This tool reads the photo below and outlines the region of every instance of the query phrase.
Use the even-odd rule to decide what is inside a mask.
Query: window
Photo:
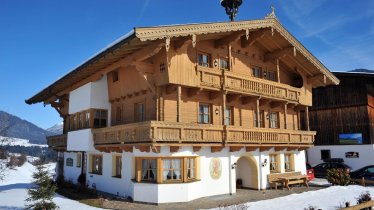
[[[199,107],[199,112],[198,123],[205,124],[209,124],[210,122],[210,105],[206,104],[200,104]]]
[[[198,64],[201,66],[205,67],[209,67],[210,65],[210,55],[202,53],[199,53],[198,56]]]
[[[94,119],[94,128],[106,127],[107,125],[107,111],[105,110],[95,110]]]
[[[220,58],[220,69],[229,70],[229,64],[228,59],[224,58]]]
[[[180,180],[182,179],[181,172],[181,159],[163,159],[163,180],[165,181]]]
[[[102,155],[91,155],[91,173],[96,174],[102,175]]]
[[[113,172],[112,174],[114,176],[112,177],[121,178],[122,162],[122,157],[118,155],[116,155],[112,157],[112,159],[113,165],[112,163],[113,170],[112,168]]]
[[[264,71],[264,78],[268,79],[266,80],[276,81],[276,79],[275,72],[271,71]]]
[[[136,103],[134,109],[135,107],[134,115],[135,113],[135,122],[140,122],[145,121],[145,108],[144,103]]]
[[[269,114],[269,127],[272,128],[279,128],[278,123],[278,113],[272,112],[271,112]]]
[[[82,154],[81,153],[77,153],[77,161],[76,165],[77,167],[81,167],[82,159]]]
[[[263,77],[262,70],[262,68],[260,67],[253,66],[252,69],[252,74],[254,77],[261,78]]]
[[[332,158],[331,157],[331,155],[330,150],[321,150],[321,159],[323,160]]]
[[[198,177],[198,157],[156,157],[152,158],[146,157],[136,157],[136,182],[155,182],[159,183],[176,182],[187,182],[196,180]]]
[[[288,172],[295,170],[293,168],[293,154],[284,154],[284,157],[285,171]]]
[[[90,127],[90,112],[87,111],[85,114],[85,127],[88,128]]]
[[[254,127],[264,127],[264,119],[263,121],[264,115],[264,111],[260,111],[259,122],[258,124],[257,119],[257,111],[254,111],[253,117],[254,119]]]
[[[225,125],[233,125],[233,117],[232,119],[233,113],[233,107],[228,106],[228,107],[225,108],[225,121],[224,119]]]
[[[195,170],[196,172],[196,168],[195,159],[197,158],[187,158],[187,179],[191,180],[192,179],[196,179]]]
[[[119,79],[118,75],[118,71],[112,71],[111,73],[112,77],[112,81],[115,82],[117,82]]]
[[[79,128],[83,128],[83,113],[79,113],[78,116],[78,126]]]
[[[157,160],[155,159],[142,159],[141,165],[142,163],[141,174],[141,180],[144,181],[156,181],[157,179]]]
[[[278,163],[278,155],[272,154],[270,155],[269,156],[269,161],[270,173],[275,173],[279,172]]]
[[[72,128],[73,126],[73,130],[76,129],[77,129],[77,116],[75,115],[73,115],[73,124]]]

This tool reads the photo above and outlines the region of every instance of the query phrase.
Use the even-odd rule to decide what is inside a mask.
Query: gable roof
[[[324,76],[317,80],[319,85],[327,84],[339,84],[339,80],[316,58],[293,36],[285,29],[275,17],[266,17],[265,19],[244,21],[194,24],[174,25],[151,27],[142,27],[136,28],[126,36],[110,46],[106,48],[64,76],[35,95],[25,101],[28,105],[40,102],[45,102],[52,97],[56,97],[59,92],[85,79],[116,62],[158,40],[167,39],[172,39],[191,36],[193,39],[202,35],[218,34],[223,33],[241,31],[246,31],[247,34],[253,31],[268,28],[279,33],[288,43],[310,63],[315,67],[309,71],[310,76],[317,76],[322,75]]]

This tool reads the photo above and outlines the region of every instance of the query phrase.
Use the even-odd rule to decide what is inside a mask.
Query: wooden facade
[[[244,147],[281,148],[304,149],[313,145],[315,133],[309,129],[308,107],[312,105],[312,88],[323,85],[338,84],[339,80],[334,76],[291,35],[283,27],[275,17],[268,17],[262,20],[140,28],[136,28],[133,34],[117,43],[25,102],[30,103],[42,102],[53,105],[64,119],[66,131],[71,127],[71,121],[64,98],[73,90],[87,83],[100,80],[103,75],[107,75],[108,99],[111,105],[111,122],[109,127],[92,129],[95,148],[102,151],[128,150],[130,146],[148,145],[153,146],[171,145],[176,146],[190,145],[196,147],[203,146],[212,146],[212,152],[221,147],[231,146],[233,150]]]
[[[362,133],[363,144],[374,144],[374,84],[374,75],[369,73],[337,72],[335,74],[341,81],[339,86],[320,87],[313,90],[313,105],[310,110],[310,128],[317,131],[315,145],[339,145],[339,134]]]

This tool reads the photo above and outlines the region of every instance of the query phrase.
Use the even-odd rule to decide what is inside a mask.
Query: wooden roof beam
[[[272,52],[265,54],[264,58],[264,62],[272,61],[280,58],[290,53],[294,53],[294,56],[296,56],[296,48],[292,46],[290,46],[282,49],[276,50]]]
[[[198,94],[204,90],[201,88],[189,88],[187,92],[187,95],[188,97],[192,97]]]
[[[177,52],[186,51],[183,49],[187,49],[187,48],[191,43],[192,45],[192,39],[191,39],[187,37],[184,38],[180,40],[175,41],[174,44],[174,50]]]
[[[228,45],[233,42],[237,41],[239,38],[245,34],[245,31],[238,31],[236,32],[235,32],[229,35],[218,40],[216,40],[214,44],[215,48],[219,48],[219,47]]]
[[[323,80],[323,82],[326,86],[326,75],[322,74],[317,74],[319,75],[312,76],[307,78],[307,82],[308,84],[312,84],[319,80]]]
[[[286,105],[284,104],[288,102],[282,101],[272,101],[270,104],[270,106],[272,109],[278,107],[282,107],[280,106]]]
[[[241,36],[241,47],[243,48],[247,48],[247,47],[252,45],[260,38],[261,38],[266,35],[269,31],[270,30],[265,29],[261,29],[250,33],[249,34],[248,36]]]

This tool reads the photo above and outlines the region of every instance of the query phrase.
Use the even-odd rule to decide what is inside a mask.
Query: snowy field
[[[356,204],[356,198],[363,192],[369,191],[372,196],[374,195],[374,187],[365,187],[353,185],[345,187],[334,186],[316,191],[305,192],[300,194],[294,194],[273,199],[242,204],[248,207],[249,210],[265,210],[269,209],[296,210],[302,210],[312,205],[315,209],[332,210],[344,206],[344,202],[349,202],[353,205]],[[27,190],[31,185],[32,180],[31,176],[35,167],[29,163],[25,163],[23,166],[7,172],[7,176],[6,180],[0,183],[0,210],[19,210],[24,209],[25,202],[24,201],[27,196]],[[54,200],[61,210],[69,210],[76,209],[83,210],[100,209],[98,208],[88,206],[56,194]],[[311,183],[321,185],[330,185],[323,179],[316,179]],[[47,165],[52,174],[54,168],[54,164]]]
[[[24,209],[25,204],[24,200],[26,199],[27,195],[27,188],[31,187],[32,178],[32,174],[36,167],[27,162],[21,167],[17,168],[7,171],[6,179],[2,183],[0,180],[0,210],[19,210]],[[99,209],[85,205],[73,200],[71,200],[60,195],[56,195],[53,200],[59,206],[61,210],[71,210],[75,209],[84,210]],[[54,164],[46,165],[52,173],[54,169]]]
[[[30,146],[44,147],[48,147],[48,145],[34,144],[30,143],[29,140],[25,139],[16,138],[10,137],[6,137],[0,136],[0,141],[1,145],[17,146],[32,147]]]

